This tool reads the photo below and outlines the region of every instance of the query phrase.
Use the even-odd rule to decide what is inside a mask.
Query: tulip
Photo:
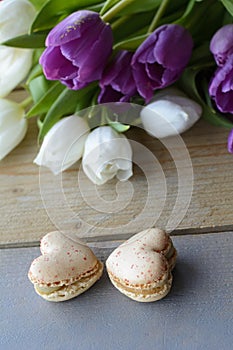
[[[228,149],[229,153],[232,153],[233,155],[233,129],[232,129],[228,137]]]
[[[33,162],[40,166],[44,166],[48,168],[56,175],[68,168],[76,162],[82,157],[84,149],[84,145],[89,131],[89,127],[86,121],[82,118],[75,115],[71,115],[62,119],[53,126],[48,132],[45,136],[42,145],[38,154]]]
[[[0,45],[0,97],[5,97],[27,76],[32,64],[32,50],[9,47]],[[35,9],[29,1],[25,0],[5,0],[0,3],[0,42],[6,41],[14,37],[27,33],[35,15]]]
[[[133,74],[138,92],[148,103],[151,100],[154,90],[160,89],[170,85],[178,79],[186,66],[191,56],[193,44],[192,38],[188,31],[180,25],[172,24],[166,24],[168,25],[163,25],[158,28],[140,45],[134,54],[131,63],[133,70]]]
[[[116,56],[112,63],[107,68],[104,72],[99,84],[101,89],[98,99],[98,103],[119,102],[128,102],[132,96],[137,92],[130,64],[133,54],[133,53],[126,51],[120,51]]]
[[[214,100],[218,109],[222,112],[225,113],[233,113],[233,86],[232,82],[233,72],[233,54],[228,57],[228,58],[225,64],[217,69],[211,81],[209,88],[209,93],[210,95]]]
[[[23,139],[26,133],[27,129],[27,121],[24,117],[24,109],[18,104],[14,102],[4,99],[0,99],[0,160],[2,159],[18,145]]]
[[[230,55],[233,54],[233,24],[228,24],[219,29],[214,35],[211,40],[210,45],[210,50],[214,56],[216,62],[218,66],[223,66]]]
[[[27,75],[31,67],[32,63],[32,50],[22,49],[4,46],[2,45],[0,48],[0,97],[4,97],[8,95]]]
[[[59,80],[69,88],[75,90],[81,89],[89,83],[93,81],[101,78],[104,69],[112,50],[113,37],[110,26],[102,21],[98,13],[86,10],[82,10],[74,13],[67,17],[51,30],[47,37],[46,42],[47,47],[40,58],[40,64],[42,65],[44,73],[47,79],[52,80]]]
[[[156,97],[154,101],[142,109],[141,113],[141,117],[142,123],[145,129],[149,134],[158,138],[163,138],[173,136],[182,133],[190,128],[200,117],[202,112],[202,107],[194,101],[190,99],[186,96],[179,92],[176,96],[173,91],[168,89],[164,91]]]
[[[127,181],[132,175],[132,150],[129,142],[125,135],[119,134],[109,126],[102,126],[93,130],[89,135],[86,141],[82,163],[84,172],[87,176],[94,184],[101,185],[116,176],[121,181]]]
[[[33,6],[30,1],[24,0],[5,0],[0,3],[0,41],[1,43],[10,39],[17,36],[25,34],[28,32],[36,13],[36,12]]]

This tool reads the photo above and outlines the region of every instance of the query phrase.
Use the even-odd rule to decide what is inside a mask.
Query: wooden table
[[[84,179],[79,192],[77,177],[79,164],[66,171],[62,176],[62,187],[58,186],[61,179],[54,177],[48,170],[39,169],[33,162],[38,150],[36,139],[37,131],[35,120],[31,120],[26,138],[0,165],[0,179],[1,183],[0,202],[1,213],[0,230],[0,278],[1,292],[0,349],[83,349],[87,350],[120,349],[232,349],[233,335],[233,309],[232,305],[233,269],[232,253],[233,249],[233,158],[226,150],[227,130],[209,125],[201,119],[191,130],[182,135],[192,160],[194,177],[192,198],[185,216],[176,228],[171,234],[179,255],[174,274],[174,281],[172,289],[168,296],[161,301],[146,304],[134,302],[121,294],[110,284],[105,272],[102,279],[90,290],[77,298],[63,303],[48,303],[36,295],[27,277],[27,272],[32,260],[39,255],[39,241],[44,234],[62,226],[75,230],[84,238],[103,262],[115,246],[136,232],[133,225],[126,225],[137,217],[144,208],[148,193],[147,179],[138,167],[134,167],[134,176],[131,180],[133,195],[129,204],[118,213],[103,212],[93,209],[93,199],[97,195],[92,186]],[[152,222],[161,201],[165,203],[161,215],[155,224],[165,228],[177,198],[178,182],[176,167],[169,152],[157,141],[134,127],[127,136],[142,145],[155,155],[165,175],[167,190],[165,202],[159,176],[152,189],[156,205],[137,222],[138,231],[147,227],[148,222]],[[98,195],[106,201],[114,201],[116,197],[116,182],[112,180],[109,184],[98,190]],[[183,190],[181,203],[187,204],[189,194]],[[21,91],[14,95],[15,100],[22,100]],[[65,195],[65,202],[60,201],[61,187]],[[125,201],[124,187],[120,194],[120,200]],[[84,222],[89,224],[89,229],[82,230]],[[85,196],[80,195],[84,188]]]

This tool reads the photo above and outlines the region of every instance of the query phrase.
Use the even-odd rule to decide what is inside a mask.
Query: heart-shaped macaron
[[[121,292],[130,298],[142,302],[149,302],[158,300],[166,296],[170,290],[172,283],[172,276],[171,272],[175,264],[177,254],[169,235],[161,229],[153,228],[141,232],[135,235],[115,249],[108,258],[106,262],[107,271],[110,279],[114,286]]]
[[[51,301],[62,301],[70,299],[84,292],[89,288],[101,277],[103,270],[103,265],[96,257],[90,248],[81,241],[76,239],[74,240],[57,231],[49,233],[42,238],[40,247],[42,255],[35,259],[32,263],[29,270],[28,277],[34,285],[36,292],[45,299]]]

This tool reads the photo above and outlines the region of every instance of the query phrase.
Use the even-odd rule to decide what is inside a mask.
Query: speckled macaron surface
[[[177,254],[170,237],[167,233],[162,230],[156,228],[152,228],[141,232],[135,235],[115,249],[108,258],[106,262],[106,266],[109,277],[114,286],[121,292],[132,299],[142,302],[149,302],[158,300],[167,295],[170,290],[172,283],[172,276],[171,272],[175,265]]]
[[[82,242],[78,240],[73,240],[57,231],[49,233],[42,238],[40,247],[42,255],[35,259],[32,263],[29,270],[28,276],[30,280],[34,285],[35,291],[43,298],[50,301],[62,301],[70,299],[82,293],[92,286],[101,276],[103,271],[103,265],[96,257],[90,248]]]

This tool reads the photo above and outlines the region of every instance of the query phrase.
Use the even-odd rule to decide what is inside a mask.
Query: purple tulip
[[[232,153],[233,155],[233,129],[232,129],[228,137],[228,149],[229,153]]]
[[[167,24],[156,29],[137,49],[132,59],[133,74],[139,94],[148,102],[151,100],[154,90],[163,88],[175,82],[180,76],[183,70],[187,64],[191,56],[193,44],[192,38],[188,31],[181,26],[174,24]]]
[[[226,62],[223,67],[219,67],[216,71],[216,72],[210,84],[209,88],[209,92],[210,96],[215,100],[216,105],[221,112],[228,113],[233,113],[233,54],[228,57],[228,58]]]
[[[219,29],[214,35],[211,40],[210,45],[210,50],[214,56],[216,62],[218,66],[223,66],[230,55],[233,54],[233,24],[228,24]]]
[[[59,80],[69,88],[75,90],[81,89],[89,83],[93,81],[101,78],[105,66],[112,51],[113,37],[111,27],[102,21],[98,13],[85,10],[74,12],[51,30],[46,39],[46,45],[47,47],[40,58],[40,63],[43,67],[44,74],[48,80]]]
[[[133,53],[126,51],[119,51],[112,63],[108,66],[104,72],[99,84],[101,89],[98,99],[98,103],[117,102],[128,102],[130,99],[137,91],[130,64],[133,54]]]

